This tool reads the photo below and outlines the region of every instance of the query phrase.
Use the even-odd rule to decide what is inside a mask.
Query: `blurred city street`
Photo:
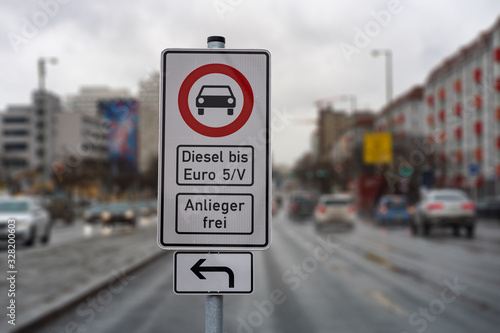
[[[0,333],[142,333],[177,332],[235,333],[500,333],[500,0],[418,0],[251,1],[237,0],[146,0],[139,2],[127,0],[27,0],[1,2],[0,13],[0,154]]]
[[[224,296],[224,323],[226,332],[419,332],[494,332],[499,325],[500,301],[499,261],[500,247],[500,224],[487,222],[479,223],[476,240],[452,237],[448,232],[442,232],[425,239],[412,237],[408,229],[403,227],[381,228],[373,226],[369,221],[358,221],[354,228],[317,232],[310,221],[290,221],[282,211],[274,220],[273,247],[265,252],[256,252],[255,291],[251,296]],[[69,322],[80,328],[74,332],[155,332],[204,331],[204,296],[191,296],[175,295],[172,291],[172,252],[164,254],[140,270],[133,273],[133,280],[109,301],[98,291],[65,310],[60,317],[53,318],[36,332],[64,332]],[[94,298],[103,301],[93,309],[85,303]]]

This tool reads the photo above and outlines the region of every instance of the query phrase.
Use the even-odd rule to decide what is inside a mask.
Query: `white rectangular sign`
[[[158,244],[163,249],[219,250],[267,249],[271,242],[270,195],[271,171],[270,144],[270,54],[264,50],[195,49],[166,49],[162,54],[160,129],[159,149]]]
[[[254,288],[253,275],[253,254],[250,252],[228,252],[216,253],[194,252],[176,252],[174,256],[174,292],[178,294],[251,294]]]

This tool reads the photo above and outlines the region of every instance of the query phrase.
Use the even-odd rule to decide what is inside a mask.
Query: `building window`
[[[4,146],[4,150],[7,152],[11,152],[26,151],[28,147],[27,143],[5,143]]]
[[[16,130],[4,130],[3,133],[4,136],[25,136],[29,135],[29,131],[27,130],[22,129],[18,129]]]
[[[481,83],[482,79],[482,70],[480,68],[476,68],[473,73],[473,78],[476,83]]]
[[[4,117],[3,122],[5,124],[15,124],[28,123],[28,118],[26,117]]]
[[[3,164],[5,168],[20,168],[27,167],[28,165],[27,161],[24,159],[4,159]]]

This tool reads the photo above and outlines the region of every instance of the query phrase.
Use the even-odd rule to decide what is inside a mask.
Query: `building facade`
[[[6,111],[0,114],[0,170],[1,168],[0,176],[9,177],[14,177],[17,173],[37,168],[40,163],[39,158],[37,158],[37,147],[34,134],[36,126],[34,110],[32,106],[27,105],[25,106],[9,106]]]
[[[401,96],[388,105],[383,108],[378,115],[374,123],[374,129],[378,132],[390,132],[395,140],[409,138],[423,137],[426,133],[426,126],[424,114],[423,95],[423,87],[417,86]]]
[[[345,112],[333,110],[330,106],[319,110],[317,126],[317,132],[315,133],[314,144],[316,149],[315,154],[316,157],[319,162],[328,162],[330,159],[331,150],[334,143],[339,139],[349,126],[349,117]]]
[[[128,98],[132,96],[128,89],[114,89],[104,86],[87,86],[81,88],[77,94],[67,96],[65,108],[70,112],[74,112],[94,116],[98,116],[98,101],[103,100],[118,98]]]
[[[139,131],[140,135],[139,148],[139,171],[142,173],[146,172],[154,161],[158,158],[159,117],[159,104],[160,100],[159,89],[159,73],[155,72],[150,75],[150,77],[145,80],[140,82],[138,99],[140,106],[140,114]]]
[[[425,84],[425,109],[428,132],[428,142],[434,145],[437,186],[451,186],[474,190],[480,196],[500,194],[500,19],[495,25],[470,44],[453,55],[432,71]]]

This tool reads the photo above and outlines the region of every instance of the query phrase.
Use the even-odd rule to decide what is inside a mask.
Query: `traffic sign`
[[[168,49],[162,52],[162,66],[159,163],[158,244],[163,249],[214,250],[268,249],[271,240],[270,199],[270,54],[264,50],[193,49]]]
[[[392,162],[392,137],[390,133],[378,133],[374,132],[372,133],[364,133],[363,144],[363,157],[364,163],[369,164],[386,164]]]
[[[469,165],[469,174],[472,178],[473,177],[477,176],[479,172],[479,168],[478,164],[472,163],[470,164]]]
[[[195,252],[176,252],[174,256],[174,292],[178,294],[251,294],[254,288],[253,275],[253,254],[250,252],[227,252],[217,253]]]

